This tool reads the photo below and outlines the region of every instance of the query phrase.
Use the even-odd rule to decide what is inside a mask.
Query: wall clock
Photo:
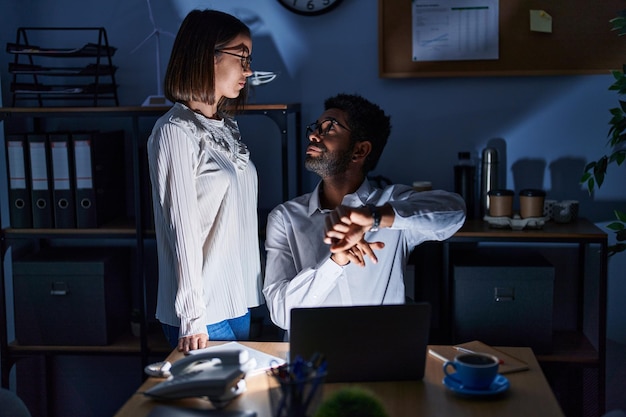
[[[330,11],[340,4],[343,0],[278,0],[279,3],[292,12],[303,15],[319,15]]]

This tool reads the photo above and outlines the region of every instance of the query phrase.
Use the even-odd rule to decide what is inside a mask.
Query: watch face
[[[280,4],[281,4],[289,10],[296,13],[304,15],[317,15],[328,12],[337,6],[342,0],[278,0]]]

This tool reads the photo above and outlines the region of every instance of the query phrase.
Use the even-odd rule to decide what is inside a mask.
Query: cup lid
[[[514,195],[514,191],[513,190],[505,189],[493,189],[495,190],[491,190],[488,192],[488,196],[512,196]]]
[[[545,197],[547,193],[543,190],[539,189],[522,189],[519,194],[520,196],[533,197]]]

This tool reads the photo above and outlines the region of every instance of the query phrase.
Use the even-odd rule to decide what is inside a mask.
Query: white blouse
[[[156,318],[163,323],[181,327],[180,336],[207,332],[206,325],[241,316],[250,308],[260,305],[261,271],[258,234],[257,206],[258,186],[257,173],[246,146],[241,142],[238,125],[233,119],[213,120],[196,113],[181,103],[177,103],[156,122],[148,142],[148,154],[157,244],[159,276]]]

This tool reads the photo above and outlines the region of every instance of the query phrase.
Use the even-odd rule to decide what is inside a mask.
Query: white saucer
[[[509,382],[507,378],[499,374],[490,386],[486,389],[480,390],[464,388],[461,384],[456,381],[448,376],[444,377],[443,384],[450,390],[456,393],[465,395],[474,396],[486,396],[493,395],[501,393],[505,391],[509,388]]]

